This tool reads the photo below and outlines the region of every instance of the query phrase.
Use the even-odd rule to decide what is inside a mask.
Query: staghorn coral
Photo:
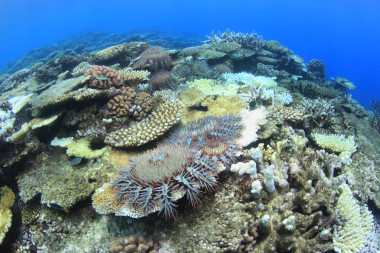
[[[152,71],[156,72],[162,69],[170,69],[172,62],[171,58],[168,52],[163,48],[158,46],[154,46],[147,49],[138,57],[136,61],[133,65],[134,68],[147,68]]]
[[[93,88],[103,89],[107,89],[113,87],[119,87],[123,82],[123,78],[121,74],[114,70],[108,67],[104,66],[101,66],[95,65],[86,71],[86,75],[90,76],[90,81],[89,79],[90,84],[89,86]]]
[[[122,75],[126,84],[130,86],[134,86],[146,80],[148,80],[148,76],[150,75],[150,72],[146,70],[134,70],[130,68],[127,68],[120,71],[120,72]]]
[[[112,132],[106,137],[105,142],[106,144],[117,147],[127,147],[140,146],[158,138],[158,137],[162,135],[168,130],[176,123],[180,120],[180,117],[182,113],[182,103],[176,100],[172,100],[174,101],[169,101],[162,104],[143,121],[132,126],[126,129],[123,129]]]
[[[12,216],[11,207],[12,207],[14,203],[15,195],[9,187],[5,186],[0,189],[0,244],[3,242],[4,238],[10,227],[12,222]]]
[[[333,241],[334,245],[334,251],[345,253],[364,252],[364,247],[368,244],[367,239],[375,229],[373,214],[369,211],[367,206],[360,206],[355,199],[351,190],[347,184],[341,185],[342,192],[339,197],[335,208],[339,216],[339,222],[334,231]]]

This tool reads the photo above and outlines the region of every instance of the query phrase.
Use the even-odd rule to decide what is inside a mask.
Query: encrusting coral
[[[86,75],[90,76],[90,80],[89,81],[90,85],[89,86],[93,88],[104,89],[110,88],[113,87],[119,87],[123,82],[123,77],[121,74],[114,70],[106,66],[101,66],[95,65],[86,71]]]
[[[122,129],[112,132],[106,137],[105,142],[106,144],[117,147],[127,147],[140,146],[158,138],[158,137],[162,135],[168,130],[176,123],[180,120],[183,105],[180,101],[174,100],[163,103],[155,110],[143,121],[136,124],[126,129]]]

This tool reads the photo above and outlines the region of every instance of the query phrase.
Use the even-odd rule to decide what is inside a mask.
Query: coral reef
[[[122,87],[119,95],[116,96],[110,100],[107,104],[108,109],[110,110],[112,114],[118,117],[124,117],[129,115],[139,121],[146,117],[153,108],[153,100],[149,94],[144,92],[140,92],[136,93],[135,90],[129,87]]]
[[[379,103],[373,100],[372,111],[367,111],[346,92],[355,86],[344,78],[325,80],[325,64],[316,58],[305,64],[304,59],[276,41],[267,41],[256,34],[236,33],[228,30],[224,33],[212,34],[205,45],[188,38],[159,35],[149,32],[130,33],[125,35],[97,33],[52,46],[37,49],[11,65],[8,72],[0,77],[0,185],[9,185],[17,194],[14,205],[1,208],[0,239],[6,237],[0,247],[1,252],[220,252],[379,252],[378,209],[380,205],[380,172]]]
[[[105,138],[105,143],[116,147],[129,147],[140,146],[145,144],[156,139],[170,129],[173,125],[179,121],[182,113],[182,108],[183,106],[181,102],[175,100],[173,101],[169,101],[162,104],[155,110],[142,122],[134,125],[126,129],[123,129],[112,132]]]
[[[132,70],[131,68],[127,68],[120,71],[124,79],[124,81],[126,84],[130,86],[134,86],[148,79],[148,77],[150,74],[150,72],[146,70]]]
[[[339,222],[337,226],[334,230],[334,234],[333,238],[334,248],[335,252],[362,252],[367,245],[367,239],[375,229],[375,226],[373,216],[366,206],[359,206],[355,200],[351,190],[345,183],[342,187],[342,192],[339,197],[336,205],[336,209],[339,216]]]
[[[131,235],[126,238],[122,238],[111,242],[109,252],[112,253],[128,253],[139,252],[143,253],[147,252],[152,253],[156,253],[159,252],[153,248],[158,247],[154,242],[152,239],[146,239],[146,238],[142,236],[136,237],[135,235]]]
[[[13,206],[15,198],[15,194],[13,192],[9,187],[5,186],[1,188],[0,189],[0,244],[2,243],[5,237],[5,236],[9,229],[12,223],[12,214],[11,207]]]
[[[86,75],[90,76],[90,81],[89,79],[90,87],[94,88],[103,89],[107,89],[113,87],[119,87],[123,82],[123,78],[121,74],[114,70],[108,67],[104,66],[101,66],[95,65],[86,71]]]
[[[158,46],[154,46],[147,49],[141,54],[133,65],[134,68],[147,68],[152,71],[156,72],[162,69],[168,69],[172,66],[172,61],[170,56],[168,52],[163,48]]]

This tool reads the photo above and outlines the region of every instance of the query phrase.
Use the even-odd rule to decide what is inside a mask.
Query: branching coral
[[[313,133],[312,136],[316,142],[319,146],[333,152],[343,153],[347,153],[350,155],[349,156],[356,151],[356,147],[357,147],[355,143],[354,136],[349,136],[347,137],[343,135],[339,135],[335,134],[327,135],[323,134]]]
[[[138,84],[143,81],[148,80],[148,76],[150,75],[150,72],[146,70],[132,70],[131,68],[127,68],[120,71],[121,74],[123,75],[125,83],[128,85],[133,86]]]
[[[337,212],[339,216],[339,224],[335,227],[333,240],[335,251],[345,253],[363,252],[362,251],[367,243],[367,239],[375,228],[373,216],[366,206],[360,206],[355,199],[352,192],[347,184],[342,184],[342,192],[339,197],[336,207]]]
[[[95,65],[86,71],[86,75],[88,75],[91,77],[89,81],[90,83],[90,87],[95,88],[101,89],[105,89],[113,87],[119,87],[123,82],[123,78],[121,74],[114,70],[108,67],[104,66],[101,66]]]
[[[142,53],[132,67],[137,68],[147,68],[152,71],[156,72],[162,69],[168,69],[172,66],[172,61],[170,56],[168,52],[163,48],[158,46],[154,46],[147,49]]]
[[[263,46],[263,44],[262,37],[258,35],[254,32],[250,34],[238,33],[236,33],[227,29],[225,33],[220,33],[220,32],[216,34],[212,33],[211,36],[207,36],[208,40],[207,42],[215,43],[216,42],[235,42],[239,43],[242,47],[252,48],[258,50]]]
[[[181,102],[175,100],[163,103],[142,122],[134,125],[126,129],[121,129],[110,133],[105,139],[105,143],[117,147],[127,147],[140,146],[154,140],[165,133],[168,130],[176,123],[180,120],[180,117],[182,113],[182,108],[183,106]]]

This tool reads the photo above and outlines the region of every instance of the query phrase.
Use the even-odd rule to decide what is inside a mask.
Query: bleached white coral
[[[361,252],[368,243],[367,239],[368,239],[375,229],[374,221],[372,213],[369,211],[367,206],[360,206],[354,197],[351,190],[347,184],[342,184],[342,190],[335,208],[339,216],[339,224],[335,228],[333,234],[333,238],[334,250],[337,252],[348,253]]]
[[[248,85],[253,85],[257,87],[261,86],[261,85],[266,88],[271,88],[277,86],[277,83],[274,78],[262,76],[256,76],[250,73],[245,72],[241,72],[239,73],[223,73],[221,77],[229,83],[234,83]]]
[[[257,131],[259,130],[260,126],[261,125],[265,124],[266,120],[265,118],[266,116],[266,112],[265,107],[261,107],[252,111],[246,110],[241,111],[240,115],[242,118],[242,124],[244,127],[241,137],[237,140],[237,144],[241,145],[242,146],[247,146],[251,143],[257,140]]]
[[[247,174],[252,178],[253,178],[257,177],[257,173],[256,164],[253,160],[247,163],[239,162],[235,164],[232,164],[230,170],[233,172],[238,172],[239,175]]]
[[[282,93],[276,93],[275,96],[275,101],[280,103],[281,104],[287,105],[291,103],[293,100],[292,95],[289,93],[284,92]]]

